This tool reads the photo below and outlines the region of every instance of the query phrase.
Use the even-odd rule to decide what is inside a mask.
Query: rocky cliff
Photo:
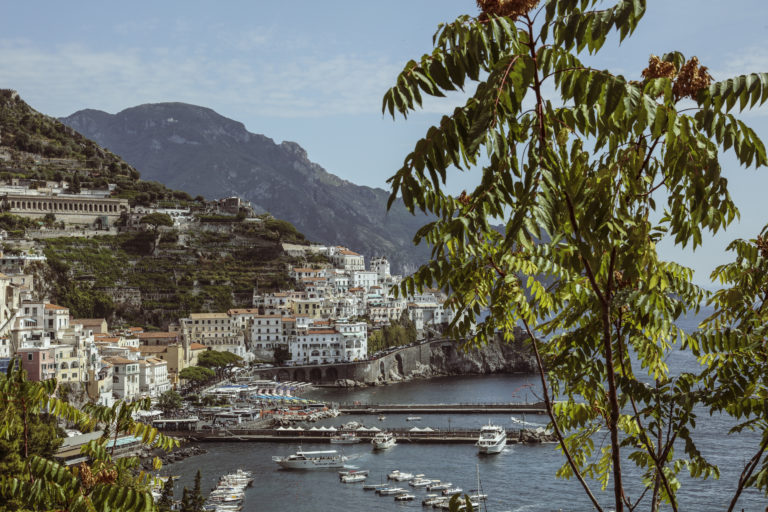
[[[429,251],[425,246],[413,246],[412,239],[416,231],[429,220],[423,215],[412,216],[399,202],[389,211],[385,208],[389,193],[382,189],[360,186],[337,177],[310,160],[304,148],[293,142],[276,143],[266,136],[248,132],[242,123],[226,118],[207,108],[181,103],[163,103],[137,106],[113,115],[95,110],[81,110],[60,121],[113,151],[138,168],[144,179],[152,179],[194,195],[199,194],[211,199],[236,195],[250,201],[258,213],[265,211],[292,223],[311,240],[344,246],[369,256],[387,256],[396,271],[407,274],[428,259]]]

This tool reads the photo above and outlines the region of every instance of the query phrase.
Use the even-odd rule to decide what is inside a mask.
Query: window
[[[31,353],[26,354],[28,355],[28,361],[32,361],[33,359],[33,354]]]

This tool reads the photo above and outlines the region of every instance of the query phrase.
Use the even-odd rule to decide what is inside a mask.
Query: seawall
[[[255,372],[260,378],[272,380],[311,382],[322,385],[332,385],[347,387],[385,384],[414,379],[448,375],[464,375],[521,372],[531,372],[535,370],[535,362],[524,335],[517,330],[514,342],[506,343],[499,336],[481,348],[462,349],[459,342],[448,339],[438,339],[396,349],[375,359],[355,362],[260,369]]]

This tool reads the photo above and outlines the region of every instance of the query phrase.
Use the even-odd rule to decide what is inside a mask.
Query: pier
[[[378,431],[374,430],[317,430],[237,429],[229,429],[216,431],[181,431],[177,432],[165,431],[164,434],[176,437],[182,437],[194,442],[263,442],[300,444],[305,443],[330,443],[330,438],[344,432],[354,433],[362,442],[358,444],[365,447]],[[438,429],[415,431],[403,428],[386,429],[395,435],[398,444],[475,444],[480,434],[480,429],[460,429],[442,430]],[[509,429],[507,434],[508,443],[512,444],[523,441],[523,433],[529,431]],[[339,449],[343,447],[355,447],[355,443],[350,445],[338,445]]]
[[[451,404],[367,404],[363,403],[341,404],[337,407],[341,413],[350,414],[380,414],[384,413],[397,414],[494,414],[502,413],[523,414],[546,414],[546,408],[543,402],[535,403],[473,403]]]

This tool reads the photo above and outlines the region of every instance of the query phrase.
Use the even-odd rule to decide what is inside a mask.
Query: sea
[[[479,510],[497,512],[589,511],[594,508],[576,479],[558,479],[555,473],[566,462],[557,444],[509,445],[499,455],[479,455],[473,445],[400,444],[385,451],[373,452],[369,443],[343,446],[344,454],[350,457],[350,464],[369,471],[369,483],[386,483],[386,474],[395,469],[451,482],[468,492],[479,488],[489,497]],[[393,497],[381,497],[363,489],[361,483],[345,484],[339,481],[337,470],[295,471],[282,469],[271,460],[272,456],[293,454],[299,447],[289,443],[202,443],[208,452],[165,467],[160,474],[178,476],[174,495],[180,499],[184,486],[191,488],[197,471],[201,472],[204,491],[213,488],[221,475],[241,468],[253,472],[256,480],[246,492],[243,510],[265,512],[335,512],[428,510],[420,504],[427,491],[414,489],[416,499],[411,502],[395,502]],[[343,403],[356,401],[367,403],[467,403],[536,402],[541,395],[538,377],[528,374],[498,374],[485,376],[444,377],[359,389],[318,389],[307,395],[314,399]],[[728,435],[732,423],[728,418],[703,412],[698,419],[694,438],[703,455],[721,469],[720,479],[692,479],[683,475],[679,495],[679,510],[703,512],[727,510],[742,469],[755,452],[760,439],[757,433]],[[345,415],[316,422],[316,426],[338,426],[351,420],[383,429],[397,427],[429,427],[437,429],[477,428],[489,422],[511,429],[545,427],[547,416],[497,414],[457,415],[421,415],[421,421],[408,421],[406,415],[387,414],[383,421],[372,415]],[[745,491],[734,510],[762,512],[767,509],[768,499],[757,491]],[[629,461],[624,467],[628,499],[635,501],[641,496],[640,475]],[[697,363],[688,353],[679,351],[670,355],[668,362],[674,371],[694,370]],[[606,512],[613,509],[613,496],[610,486],[603,492],[599,482],[590,481],[591,489]],[[343,445],[305,444],[303,450],[339,449]],[[682,320],[680,326],[693,329],[705,312],[698,317]],[[610,444],[606,433],[595,438],[596,449]],[[649,510],[649,495],[636,510]]]

